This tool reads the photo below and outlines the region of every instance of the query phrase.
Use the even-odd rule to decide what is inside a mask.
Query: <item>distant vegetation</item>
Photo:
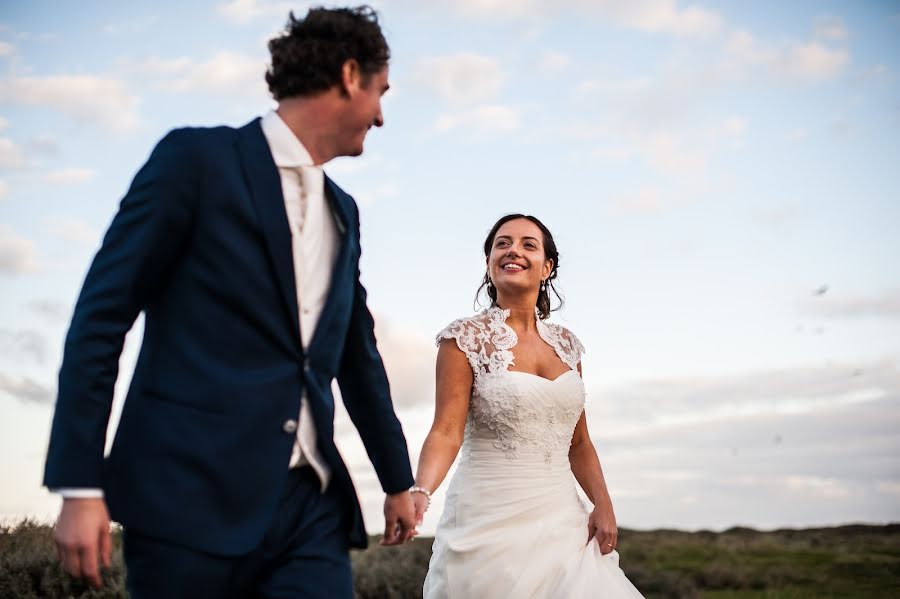
[[[900,524],[881,526],[854,525],[831,528],[763,532],[738,527],[724,532],[636,531],[621,529],[619,551],[623,570],[648,599],[663,598],[742,599],[868,599],[900,597]],[[97,593],[67,576],[58,565],[49,527],[25,521],[13,527],[0,527],[0,599],[57,597],[90,598],[124,598],[124,576],[119,535],[115,534],[115,555],[113,567],[105,575],[106,587]],[[392,599],[421,597],[421,589],[431,550],[431,539],[421,538],[402,548],[381,548],[375,538],[368,551],[352,553],[357,599]]]

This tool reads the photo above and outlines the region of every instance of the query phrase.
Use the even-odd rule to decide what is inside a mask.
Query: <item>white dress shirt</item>
[[[301,341],[304,351],[308,350],[325,303],[330,286],[334,264],[339,248],[339,238],[336,221],[324,195],[324,175],[321,167],[314,166],[310,154],[277,113],[271,111],[261,118],[261,127],[279,171],[286,212],[292,238],[292,251],[299,316]],[[304,387],[301,399],[301,407],[296,424],[296,437],[288,468],[293,468],[308,464],[315,470],[321,482],[322,492],[326,489],[331,473],[316,444],[316,430]],[[84,488],[54,489],[64,498],[103,498],[102,489]]]
[[[277,113],[271,111],[262,118],[261,125],[280,175],[285,206],[292,237],[292,250],[299,315],[301,341],[304,351],[308,349],[326,301],[339,244],[339,239],[335,220],[324,194],[324,175],[321,167],[314,166],[310,154]],[[331,474],[316,446],[316,431],[304,388],[298,424],[296,440],[290,461],[290,468],[309,463],[318,474],[324,491]]]

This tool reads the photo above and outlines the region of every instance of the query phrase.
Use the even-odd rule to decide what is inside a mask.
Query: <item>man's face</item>
[[[347,93],[346,103],[338,137],[338,145],[339,155],[357,156],[363,153],[364,140],[369,129],[373,126],[380,127],[384,124],[381,107],[381,97],[389,89],[388,76],[388,67],[386,66],[380,70],[368,76],[360,74],[349,81],[346,87]]]

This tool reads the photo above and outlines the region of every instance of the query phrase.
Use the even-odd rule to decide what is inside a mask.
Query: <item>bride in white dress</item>
[[[619,568],[615,517],[598,458],[588,432],[583,411],[584,395],[580,363],[583,347],[573,333],[558,325],[545,322],[560,259],[550,232],[533,216],[509,215],[498,220],[485,242],[487,269],[484,282],[493,306],[475,316],[456,320],[438,334],[436,411],[434,422],[421,451],[413,494],[420,522],[432,494],[442,482],[459,452],[459,465],[447,489],[444,511],[439,522],[423,593],[425,599],[579,598],[632,599],[643,597]],[[595,507],[589,511],[576,492],[576,480]]]

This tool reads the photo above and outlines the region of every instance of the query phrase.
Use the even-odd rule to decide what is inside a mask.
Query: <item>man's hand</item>
[[[386,496],[384,507],[385,523],[385,532],[380,544],[384,546],[399,545],[419,534],[415,527],[416,513],[409,491],[404,491]]]
[[[112,549],[109,514],[104,500],[100,498],[68,498],[63,500],[63,505],[54,530],[54,540],[57,547],[58,556],[65,570],[74,577],[86,579],[94,587],[99,589],[102,585],[99,563],[106,567],[110,567]]]

